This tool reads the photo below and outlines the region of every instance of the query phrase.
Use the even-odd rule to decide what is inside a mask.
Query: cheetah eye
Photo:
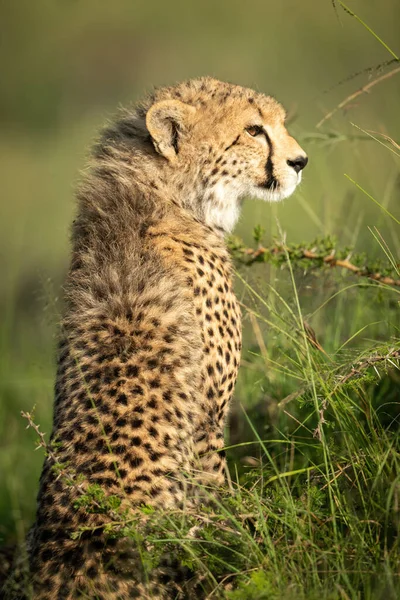
[[[262,126],[257,125],[253,125],[246,128],[246,131],[250,136],[255,137],[263,133],[263,129]]]

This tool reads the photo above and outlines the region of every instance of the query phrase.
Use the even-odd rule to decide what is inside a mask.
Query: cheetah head
[[[281,105],[271,97],[240,86],[224,83],[211,78],[202,78],[183,83],[175,87],[161,89],[153,96],[151,105],[146,110],[145,123],[154,149],[163,160],[170,182],[181,202],[209,225],[231,231],[237,221],[242,198],[252,197],[270,201],[279,201],[291,195],[301,180],[302,172],[308,161],[306,154],[285,128],[285,112]]]

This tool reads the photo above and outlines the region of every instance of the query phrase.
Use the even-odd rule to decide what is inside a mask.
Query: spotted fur
[[[142,104],[125,112],[106,130],[94,150],[91,164],[78,193],[78,214],[73,226],[71,266],[66,285],[66,307],[61,329],[55,397],[52,442],[56,442],[58,461],[72,468],[85,482],[98,484],[109,494],[117,494],[130,509],[143,503],[165,509],[179,506],[194,497],[203,484],[223,485],[225,467],[223,429],[238,370],[241,346],[240,310],[232,289],[231,266],[223,235],[235,225],[243,196],[250,195],[275,201],[290,194],[300,180],[299,171],[289,164],[305,154],[284,128],[284,110],[274,99],[241,87],[205,78],[158,90]],[[114,599],[176,597],[156,580],[147,588],[137,567],[136,550],[104,537],[101,530],[108,517],[75,506],[78,491],[53,470],[53,458],[47,457],[41,477],[36,520],[28,543],[34,599],[43,600],[84,597]],[[98,528],[74,541],[70,535],[82,526]],[[252,126],[261,127],[261,133],[253,136]]]

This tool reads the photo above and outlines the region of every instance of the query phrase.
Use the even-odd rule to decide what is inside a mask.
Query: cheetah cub
[[[107,493],[119,495],[131,508],[144,503],[165,509],[179,506],[196,493],[196,484],[224,484],[224,425],[238,370],[241,346],[240,311],[232,289],[230,260],[223,238],[236,224],[242,200],[247,196],[276,202],[291,195],[300,181],[308,157],[285,129],[285,110],[272,98],[248,89],[206,77],[159,90],[137,107],[124,111],[115,123],[104,132],[93,153],[90,168],[78,192],[78,214],[73,226],[73,253],[66,288],[66,309],[62,324],[55,397],[52,440],[57,443],[58,461],[71,465],[84,481],[101,486]],[[46,459],[41,477],[36,522],[28,539],[33,598],[43,600],[79,597],[117,599],[146,597],[145,584],[112,559],[119,547],[101,536],[105,515],[91,514],[76,505],[77,487],[69,485],[53,470],[51,456]],[[70,535],[83,525],[98,529],[76,541]],[[152,589],[153,597],[170,597],[165,591]]]

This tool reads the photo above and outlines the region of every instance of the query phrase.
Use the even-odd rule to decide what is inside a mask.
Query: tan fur
[[[158,90],[143,104],[122,114],[115,124],[107,129],[94,151],[90,170],[80,188],[78,214],[73,226],[73,256],[66,287],[66,307],[61,333],[52,440],[60,445],[57,452],[60,463],[68,464],[89,483],[99,483],[108,494],[118,494],[129,508],[144,503],[163,508],[176,507],[196,496],[196,483],[223,485],[225,464],[223,453],[223,428],[237,373],[241,346],[240,312],[231,285],[231,268],[223,234],[234,227],[242,198],[249,194],[274,201],[291,193],[300,179],[287,162],[305,154],[283,128],[284,110],[274,99],[241,87],[205,78]],[[36,522],[28,545],[35,600],[79,597],[118,599],[175,596],[174,588],[160,587],[155,580],[147,587],[135,565],[135,549],[126,550],[103,536],[100,529],[74,542],[70,535],[81,526],[101,526],[107,522],[107,515],[89,514],[73,505],[78,493],[52,470],[52,459],[46,459],[41,478]],[[245,128],[262,124],[266,135],[252,137]]]

